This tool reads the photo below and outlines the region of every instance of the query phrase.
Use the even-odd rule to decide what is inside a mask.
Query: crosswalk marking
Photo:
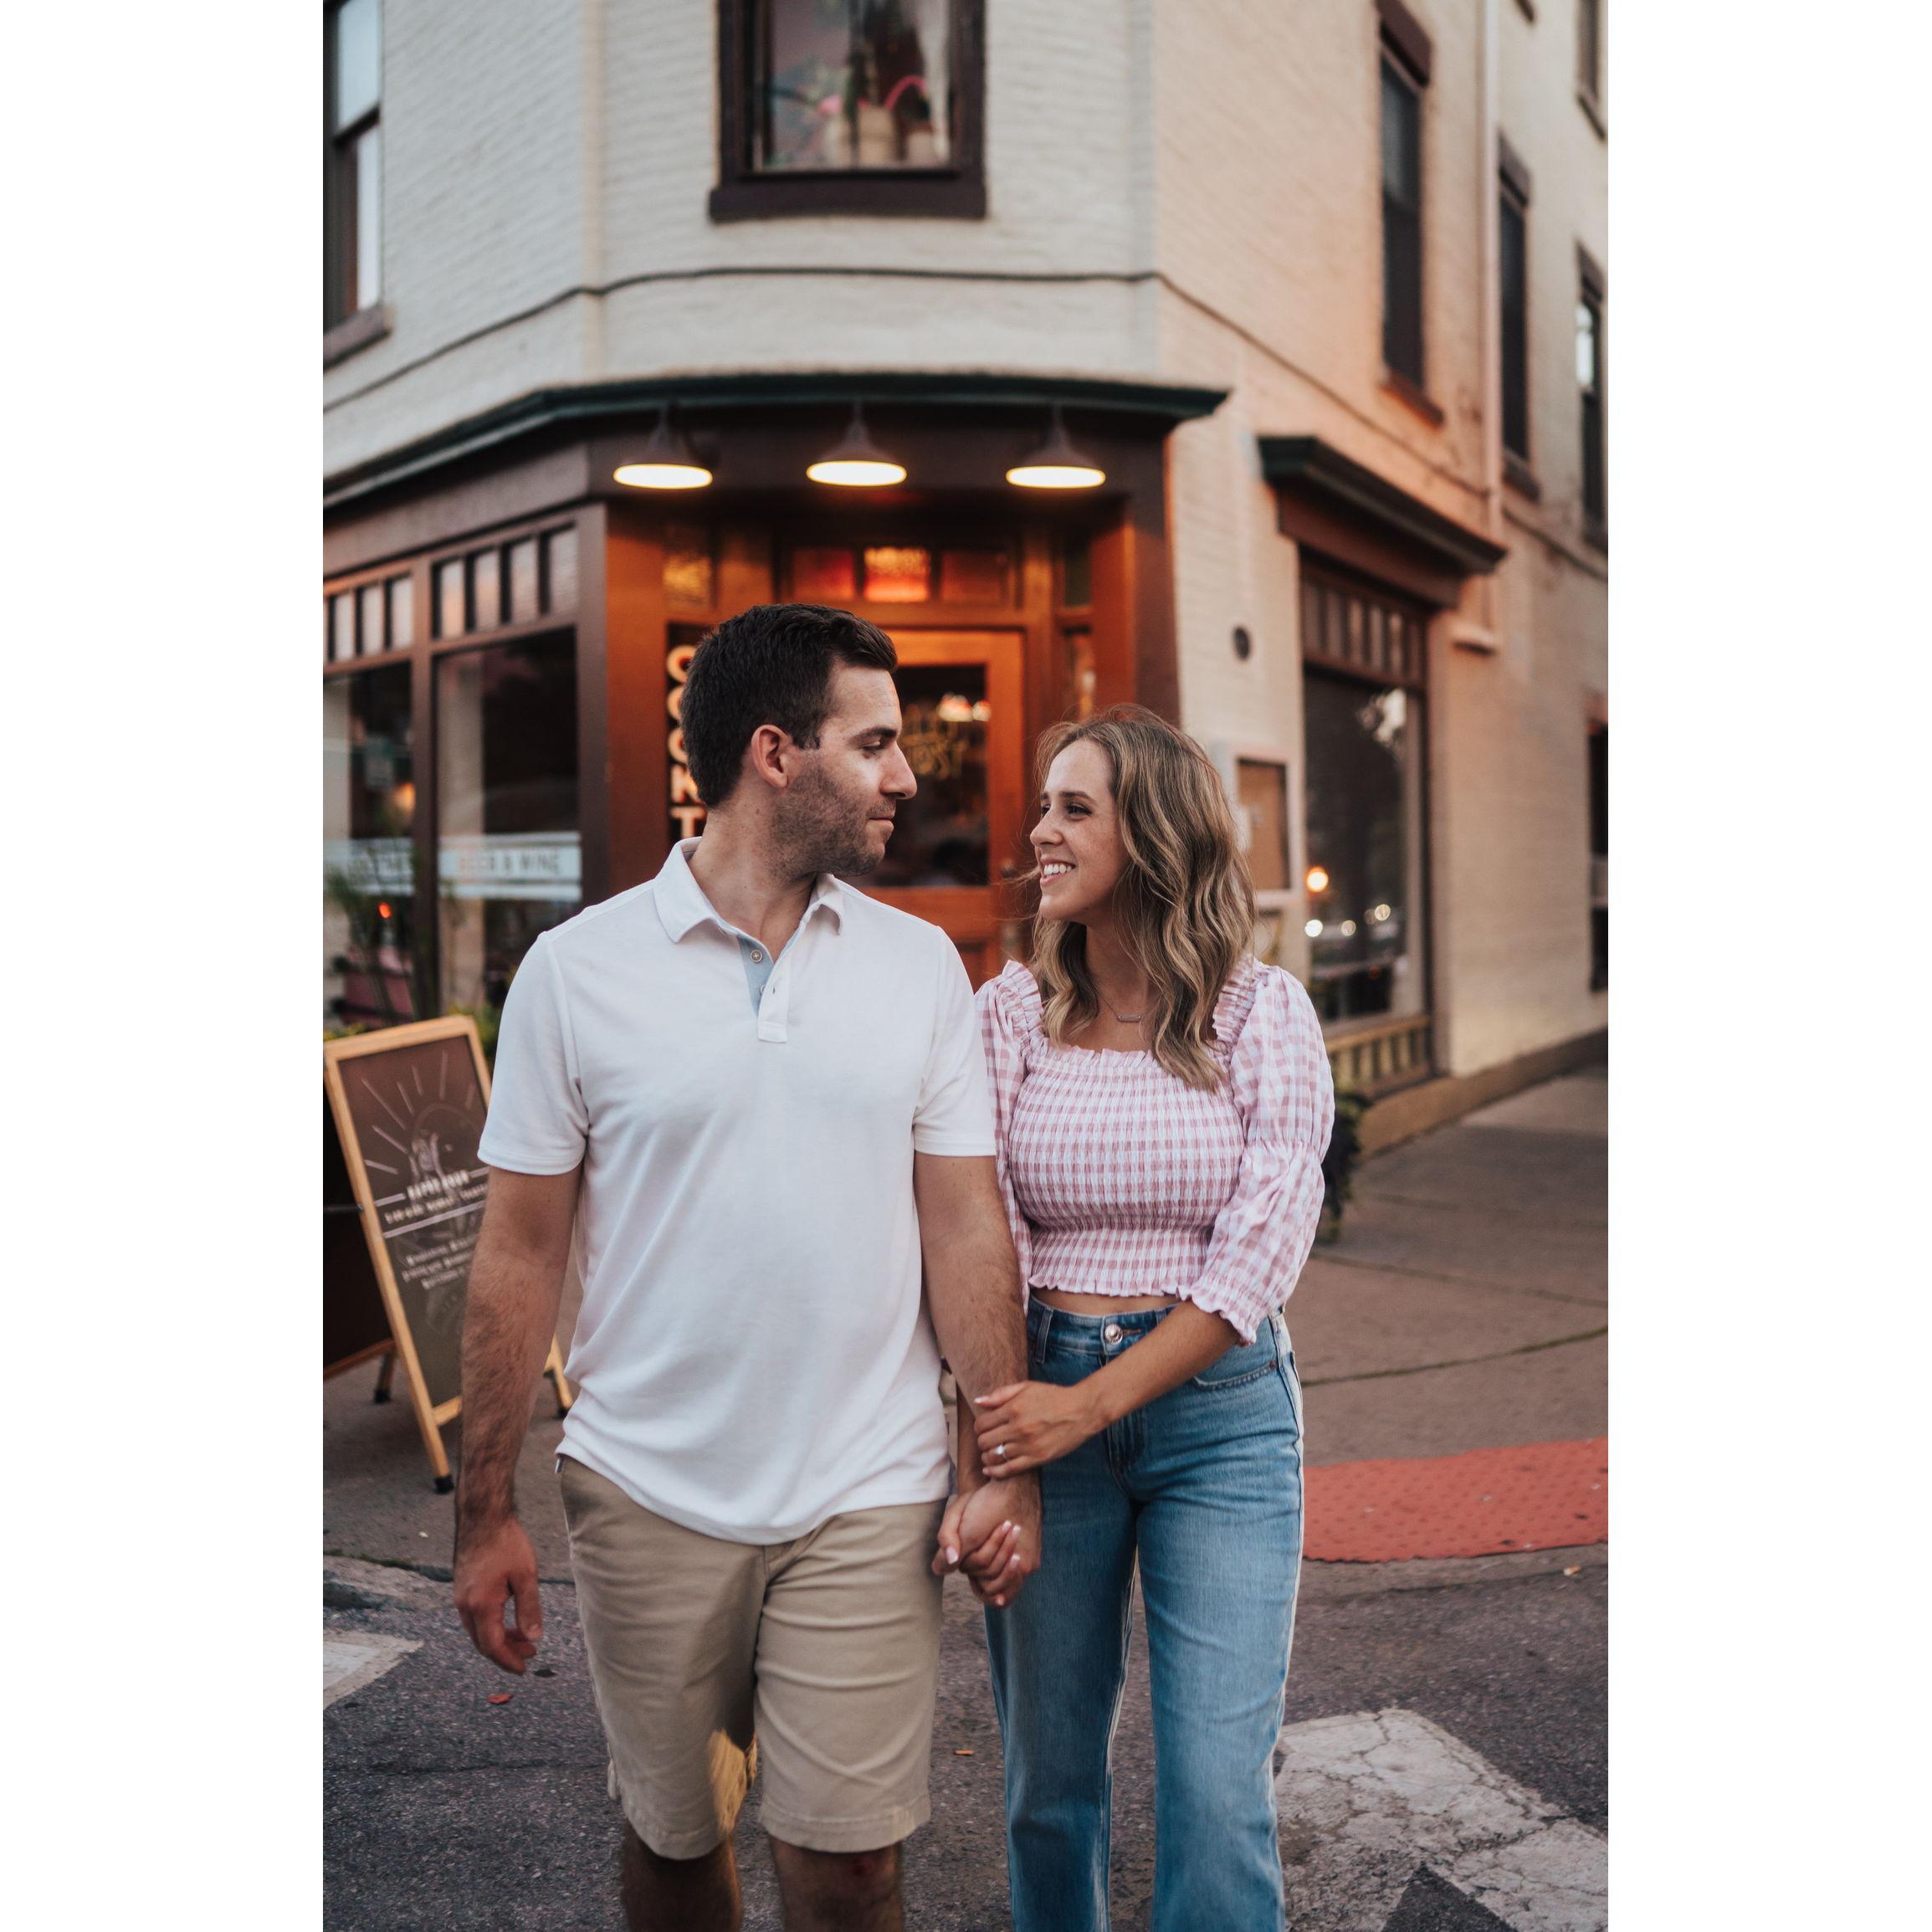
[[[1607,1850],[1604,1838],[1522,1786],[1449,1733],[1412,1711],[1391,1708],[1285,1725],[1277,1749],[1276,1801],[1282,1824],[1289,1922],[1300,1932],[1382,1932],[1417,1871],[1424,1866],[1517,1932],[1601,1932],[1607,1924]]]
[[[419,1642],[371,1632],[325,1630],[324,1639],[324,1707],[374,1681],[422,1645]]]

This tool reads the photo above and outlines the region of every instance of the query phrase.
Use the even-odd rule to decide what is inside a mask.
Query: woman
[[[1284,1915],[1271,1757],[1283,1711],[1301,1542],[1300,1398],[1279,1309],[1310,1249],[1322,1202],[1321,1162],[1333,1119],[1332,1086],[1317,1017],[1299,983],[1251,956],[1253,899],[1218,775],[1195,742],[1150,713],[1125,706],[1048,734],[1034,848],[1041,900],[1032,970],[1013,962],[977,996],[995,1099],[1000,1179],[1029,1298],[1030,1380],[984,1396],[961,1443],[992,1478],[1041,1469],[1044,1521],[1041,1568],[1007,1607],[986,1612],[993,1686],[1004,1746],[1013,1932],[1105,1932],[1110,1747],[1125,1676],[1131,1580],[1138,1560],[1148,1633],[1156,1764],[1155,1931],[1278,1932]]]

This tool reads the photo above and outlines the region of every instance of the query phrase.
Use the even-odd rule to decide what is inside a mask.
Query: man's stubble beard
[[[875,870],[884,857],[883,850],[874,851],[869,829],[870,799],[863,806],[845,797],[816,762],[807,766],[793,792],[779,837],[787,871],[795,876],[827,873],[846,877],[862,877]]]

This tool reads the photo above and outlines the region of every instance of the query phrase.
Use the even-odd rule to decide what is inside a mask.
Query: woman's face
[[[1113,789],[1111,760],[1094,741],[1083,739],[1067,746],[1052,761],[1031,839],[1041,872],[1040,911],[1043,918],[1085,924],[1108,913],[1114,889],[1130,863],[1121,838]]]

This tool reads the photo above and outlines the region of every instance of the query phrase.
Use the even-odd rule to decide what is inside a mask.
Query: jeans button
[[[1119,1324],[1109,1320],[1104,1325],[1103,1331],[1104,1339],[1109,1343],[1118,1342],[1120,1339],[1123,1332]]]

